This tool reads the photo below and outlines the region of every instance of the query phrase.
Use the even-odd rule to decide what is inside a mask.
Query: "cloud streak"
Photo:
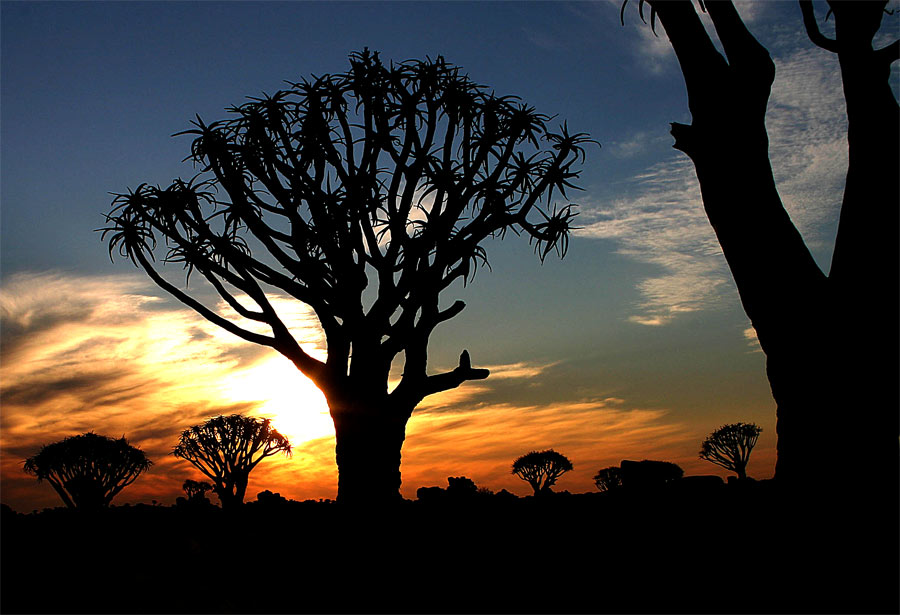
[[[691,161],[681,154],[673,152],[669,158],[636,175],[626,188],[628,195],[602,204],[583,199],[584,227],[576,232],[579,237],[611,240],[620,254],[655,268],[657,272],[636,283],[641,298],[629,320],[638,324],[664,326],[681,314],[731,305],[737,299],[729,271],[713,231],[703,211],[701,196]],[[771,161],[784,206],[826,272],[835,233],[847,163],[846,123],[840,79],[833,56],[814,49],[795,49],[775,57],[777,71],[767,114]]]
[[[115,437],[124,435],[155,462],[152,469],[116,498],[116,502],[174,502],[185,478],[199,478],[195,469],[170,454],[181,430],[217,414],[241,413],[269,417],[295,443],[293,457],[267,459],[251,476],[248,499],[266,488],[296,500],[335,497],[337,481],[333,428],[322,395],[284,358],[225,333],[192,312],[156,298],[150,285],[130,277],[67,276],[48,273],[16,275],[2,289],[3,342],[9,354],[0,367],[0,452],[4,502],[21,511],[60,505],[55,493],[22,473],[21,462],[45,444],[88,430]],[[561,374],[559,362],[520,362],[490,365],[492,377],[428,398],[411,418],[403,451],[403,496],[413,499],[419,486],[445,485],[447,476],[467,475],[480,485],[527,495],[528,487],[508,472],[513,459],[531,449],[554,448],[571,458],[577,467],[559,486],[574,492],[593,491],[593,475],[601,467],[617,464],[624,458],[660,458],[694,465],[692,445],[700,437],[664,408],[640,408],[611,396],[549,402],[533,392]],[[313,350],[324,353],[321,335],[304,309],[281,304],[286,298],[275,299],[300,339]]]

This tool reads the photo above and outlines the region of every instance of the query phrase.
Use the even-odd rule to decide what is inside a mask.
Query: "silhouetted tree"
[[[129,444],[125,438],[115,439],[89,432],[81,435],[67,437],[62,440],[42,447],[37,454],[25,460],[24,471],[37,477],[38,481],[47,480],[68,507],[84,510],[94,510],[109,506],[113,498],[123,489],[134,482],[141,473],[149,469],[152,463],[141,450]]]
[[[622,486],[621,468],[617,466],[611,466],[598,471],[594,478],[595,484],[599,491],[603,492],[613,490]]]
[[[428,375],[427,346],[434,327],[460,313],[466,305],[461,300],[441,308],[439,295],[455,282],[467,283],[488,259],[483,240],[511,231],[528,235],[542,260],[552,251],[565,254],[574,205],[553,205],[554,191],[565,197],[584,155],[585,135],[550,131],[547,117],[513,97],[497,97],[441,58],[385,65],[370,51],[350,55],[350,71],[293,83],[289,89],[231,108],[232,118],[208,124],[196,119],[191,154],[201,176],[162,188],[145,184],[115,197],[103,238],[109,237],[109,248],[143,268],[159,286],[215,324],[242,338],[280,351],[324,392],[335,424],[339,501],[399,500],[400,455],[406,424],[417,404],[427,396],[488,376],[488,369],[474,369],[465,350],[455,370]],[[321,324],[327,343],[327,360],[321,361],[304,352],[265,291],[273,288],[310,306]],[[161,241],[168,249],[163,260],[201,274],[236,315],[257,327],[249,328],[167,280],[154,266],[154,250]],[[388,378],[393,360],[403,353],[404,368],[399,384],[389,393]]]
[[[837,235],[829,274],[820,270],[782,205],[769,161],[765,114],[776,68],[766,49],[749,32],[730,1],[700,3],[709,14],[724,51],[724,58],[709,38],[691,2],[649,1],[652,22],[659,18],[676,53],[685,80],[692,125],[672,123],[673,144],[694,162],[706,211],[734,277],[743,305],[767,357],[767,372],[777,407],[777,480],[799,487],[806,483],[817,488],[833,484],[835,474],[821,472],[821,445],[832,439],[839,424],[843,449],[849,459],[866,460],[869,470],[862,477],[853,463],[840,464],[841,482],[870,495],[895,493],[898,480],[898,291],[900,169],[898,105],[888,81],[891,63],[900,57],[900,42],[875,50],[872,45],[887,2],[827,2],[835,24],[834,40],[819,31],[812,2],[800,1],[800,12],[811,42],[837,55],[848,117],[849,162]],[[896,498],[891,494],[891,508],[896,511]]]
[[[532,451],[516,459],[512,466],[512,473],[529,483],[534,491],[534,495],[544,495],[552,493],[551,488],[560,476],[574,468],[571,461],[563,455],[551,449],[541,451]]]
[[[250,472],[264,459],[279,453],[291,454],[291,445],[287,439],[271,426],[271,420],[235,414],[215,417],[182,432],[178,443],[172,454],[189,462],[212,481],[212,488],[219,498],[223,509],[233,509],[243,502]]]
[[[189,501],[200,500],[206,499],[205,497],[205,493],[213,489],[212,485],[205,481],[197,481],[190,479],[186,479],[183,484],[182,487]]]
[[[453,496],[468,497],[477,494],[478,489],[474,481],[468,477],[462,476],[460,477],[448,477],[448,482],[447,493]]]
[[[681,479],[684,473],[682,468],[676,464],[671,462],[652,460],[643,460],[639,461],[623,460],[620,465],[621,482],[624,487],[650,488],[659,487],[669,482]]]
[[[739,479],[746,479],[746,467],[752,450],[756,444],[762,428],[752,423],[739,423],[724,425],[713,432],[706,438],[702,444],[699,457],[736,473]]]

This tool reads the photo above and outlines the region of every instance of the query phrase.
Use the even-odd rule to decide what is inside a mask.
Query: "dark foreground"
[[[250,503],[233,516],[214,509],[139,506],[115,507],[91,518],[60,509],[32,515],[3,514],[0,596],[2,612],[105,613],[459,612],[630,613],[898,613],[898,552],[896,523],[878,528],[877,516],[846,507],[838,514],[834,499],[817,501],[778,493],[765,482],[698,491],[671,489],[634,493],[566,495],[522,499],[477,498],[461,501],[407,502],[392,511],[346,510],[333,503],[299,502]]]

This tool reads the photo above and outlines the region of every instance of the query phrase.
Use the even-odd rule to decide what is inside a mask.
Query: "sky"
[[[581,210],[566,258],[540,262],[527,242],[514,236],[485,243],[491,265],[467,285],[447,291],[468,304],[462,313],[436,330],[430,342],[430,373],[452,369],[463,348],[491,377],[424,400],[409,422],[402,460],[403,496],[412,499],[420,486],[446,486],[449,476],[468,476],[480,487],[528,495],[531,487],[510,473],[513,459],[531,450],[556,449],[573,461],[574,469],[560,479],[556,490],[593,491],[596,471],[629,458],[675,461],[689,474],[729,474],[697,456],[704,436],[725,423],[753,422],[764,428],[747,470],[751,477],[770,478],[775,464],[775,411],[758,345],[702,206],[695,175],[687,158],[670,147],[669,122],[690,122],[682,76],[660,25],[655,36],[630,3],[622,26],[617,2],[3,2],[0,9],[0,500],[23,512],[61,504],[51,488],[22,473],[22,461],[45,444],[86,431],[126,438],[154,460],[154,466],[114,501],[173,503],[185,478],[201,478],[198,471],[170,454],[181,431],[212,416],[236,412],[268,417],[294,444],[293,456],[267,459],[251,473],[248,500],[266,488],[296,500],[335,498],[334,430],[322,394],[277,353],[234,337],[174,301],[127,261],[111,262],[99,234],[113,194],[145,182],[163,185],[194,173],[188,163],[189,137],[171,137],[196,117],[222,119],[226,107],[308,76],[345,71],[349,54],[367,47],[394,61],[442,56],[500,95],[511,94],[602,144],[588,149],[578,192],[569,195]],[[829,267],[847,161],[846,124],[837,58],[807,41],[796,2],[738,2],[738,9],[752,31],[771,53],[778,69],[767,114],[771,158],[782,200],[823,270]],[[325,342],[312,311],[287,296],[276,305],[306,350],[323,359]],[[879,42],[898,34],[898,13],[886,17]]]

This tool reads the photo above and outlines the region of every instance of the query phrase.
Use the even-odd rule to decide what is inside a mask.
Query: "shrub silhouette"
[[[622,476],[620,467],[615,466],[600,469],[594,477],[594,481],[597,488],[602,492],[613,490],[622,487]]]
[[[190,479],[186,479],[183,484],[182,488],[187,496],[187,500],[191,502],[207,500],[205,493],[212,490],[213,486],[209,483],[205,481],[197,481]]]
[[[399,501],[401,449],[408,419],[423,398],[488,376],[488,370],[473,368],[468,352],[462,351],[457,368],[429,376],[426,351],[432,330],[465,309],[460,300],[441,310],[438,296],[456,281],[469,282],[488,257],[482,242],[511,232],[528,236],[542,261],[552,251],[565,255],[574,204],[554,205],[579,175],[587,136],[548,128],[550,119],[512,96],[498,97],[442,59],[383,64],[377,53],[366,51],[350,55],[350,71],[293,83],[289,89],[230,108],[232,118],[207,124],[199,117],[194,124],[191,157],[202,173],[190,182],[178,179],[165,189],[147,183],[115,196],[103,235],[112,256],[116,253],[142,267],[155,283],[210,321],[248,341],[277,349],[324,392],[335,426],[339,501]],[[313,308],[326,337],[327,361],[320,361],[303,351],[263,289],[273,287]],[[166,280],[156,268],[154,250],[164,244],[168,250],[162,262],[183,264],[189,274],[198,272],[243,321],[222,316],[215,307]],[[393,359],[403,354],[405,365],[400,383],[389,392],[388,379]],[[272,334],[258,333],[261,324]]]
[[[551,488],[562,474],[573,469],[571,461],[563,455],[551,449],[541,451],[532,451],[516,459],[512,467],[512,472],[531,485],[534,491],[534,495],[546,495],[552,493]]]
[[[219,498],[223,509],[233,509],[243,502],[250,472],[264,459],[279,453],[291,454],[291,446],[287,438],[271,427],[271,420],[234,414],[227,416],[219,416],[183,431],[173,453],[176,457],[185,459],[212,481],[212,489]]]
[[[471,497],[477,495],[478,489],[474,481],[467,477],[462,476],[460,477],[448,477],[448,483],[447,492],[450,497]]]
[[[634,461],[630,460],[623,460],[620,465],[621,479],[623,487],[636,488],[648,488],[659,487],[667,483],[682,478],[684,473],[681,467],[671,462],[651,460]]]
[[[702,444],[699,457],[736,473],[739,479],[746,479],[746,467],[752,450],[756,444],[762,428],[752,423],[744,423],[740,422],[722,426],[709,435]]]
[[[141,450],[129,444],[125,438],[115,439],[89,432],[81,435],[67,437],[58,442],[43,446],[37,454],[25,460],[24,471],[37,477],[38,481],[47,480],[68,507],[84,510],[94,510],[109,506],[113,498],[123,489],[134,482],[140,474],[149,469],[152,463]]]

